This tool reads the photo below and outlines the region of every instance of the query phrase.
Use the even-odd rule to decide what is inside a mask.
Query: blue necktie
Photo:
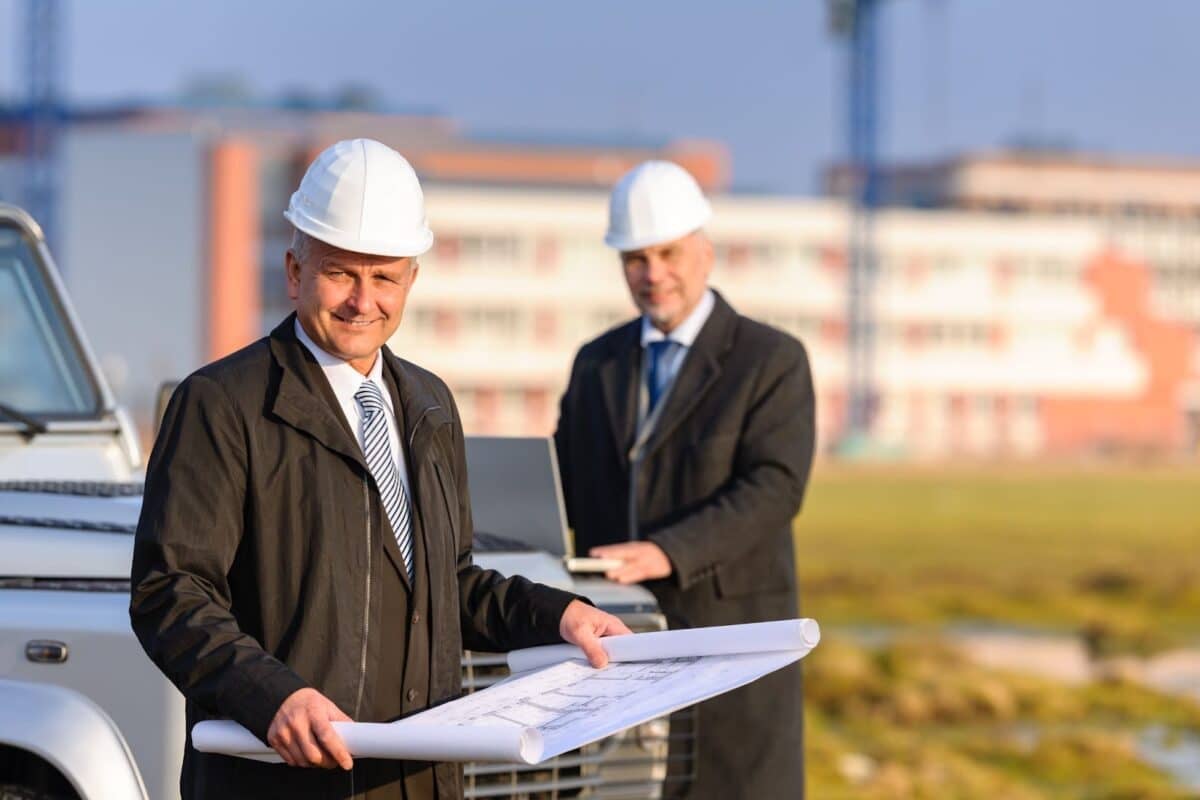
[[[659,401],[669,387],[674,375],[669,367],[679,349],[682,345],[678,342],[668,339],[649,342],[647,346],[649,357],[648,382],[649,404],[649,411],[653,411]]]
[[[366,380],[356,392],[355,397],[363,412],[362,429],[362,447],[369,468],[379,490],[384,508],[405,563],[410,582],[414,580],[414,574],[409,505],[405,489],[399,478],[397,467],[391,451],[386,417],[387,411],[380,389],[374,381]]]

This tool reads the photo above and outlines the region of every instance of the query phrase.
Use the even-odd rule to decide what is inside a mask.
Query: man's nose
[[[346,301],[347,305],[359,313],[371,309],[375,303],[372,289],[369,281],[356,281],[353,289],[348,296]]]
[[[646,281],[650,283],[657,283],[664,279],[666,275],[666,265],[663,260],[655,257],[651,257],[646,260],[645,275]]]

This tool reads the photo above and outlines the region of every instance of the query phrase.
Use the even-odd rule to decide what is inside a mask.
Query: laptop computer
[[[602,572],[619,564],[610,559],[575,558],[567,525],[556,452],[550,437],[513,437],[469,436],[465,441],[472,511],[477,538],[484,540],[490,537],[519,542],[531,548],[562,557],[571,572]]]

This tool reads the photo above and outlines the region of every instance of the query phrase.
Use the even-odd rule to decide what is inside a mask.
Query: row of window
[[[880,398],[874,424],[880,433],[903,436],[932,436],[944,438],[968,438],[1001,444],[1014,438],[1028,438],[1041,428],[1039,399],[1031,396],[898,393]],[[485,386],[467,384],[451,386],[468,434],[547,435],[553,431],[557,416],[558,389],[554,387]],[[841,392],[822,392],[818,399],[819,417],[826,436],[844,423],[845,397]]]
[[[584,265],[588,268],[615,261],[613,253],[599,242],[559,237],[549,234],[543,236],[440,234],[426,260],[440,270],[453,271],[456,267],[485,265],[490,269],[507,269],[529,273],[552,272],[564,265]],[[1012,255],[977,256],[935,251],[880,252],[876,257],[877,270],[881,276],[895,275],[910,278],[917,275],[930,277],[972,271],[982,264],[991,263],[1010,277],[1052,281],[1074,279],[1080,265],[1061,258]],[[845,251],[841,242],[790,243],[765,241],[731,241],[716,239],[714,247],[718,268],[735,273],[744,269],[777,272],[825,268],[840,269],[845,267]]]
[[[632,311],[601,309],[577,311],[560,311],[548,308],[529,311],[510,308],[462,309],[419,307],[407,312],[403,335],[422,342],[493,341],[497,343],[557,347],[566,342],[582,341],[633,317]],[[909,345],[973,346],[982,347],[991,345],[1003,335],[1001,326],[985,322],[959,322],[923,321],[879,324],[874,330],[876,342]],[[792,312],[770,312],[756,316],[761,320],[808,342],[838,343],[846,337],[846,325],[842,319],[822,319]]]

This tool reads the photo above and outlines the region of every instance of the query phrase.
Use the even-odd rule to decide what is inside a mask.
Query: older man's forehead
[[[673,240],[648,246],[630,251],[621,251],[620,256],[626,260],[633,258],[642,257],[652,253],[658,253],[685,246],[693,242],[704,240],[706,236],[702,228]]]
[[[318,249],[313,254],[314,260],[318,266],[334,265],[351,268],[376,269],[405,269],[417,259],[409,256],[404,257],[382,256],[346,250],[317,241]]]

